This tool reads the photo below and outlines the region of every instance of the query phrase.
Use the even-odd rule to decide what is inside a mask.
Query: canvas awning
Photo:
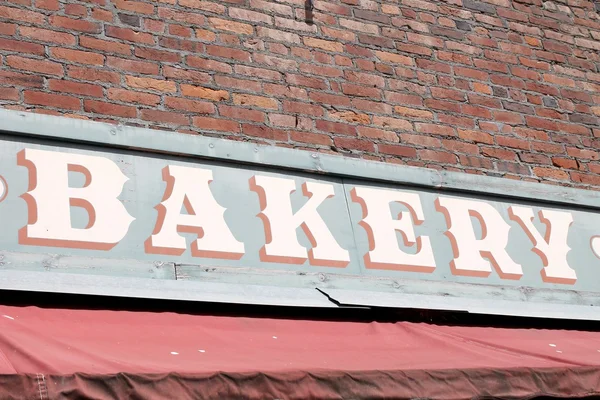
[[[417,398],[462,399],[485,396],[508,398],[529,398],[537,396],[580,397],[600,394],[600,332],[570,330],[478,327],[405,322],[380,322],[295,319],[165,312],[92,309],[43,308],[31,306],[1,305],[0,310],[0,398],[58,399],[63,398],[162,398],[181,399],[204,398],[320,398]]]

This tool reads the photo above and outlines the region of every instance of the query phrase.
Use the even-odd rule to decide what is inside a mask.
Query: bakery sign
[[[118,146],[26,136],[7,130],[0,140],[0,218],[3,228],[0,232],[0,286],[5,273],[5,285],[19,273],[35,273],[40,277],[69,277],[72,286],[78,278],[97,279],[95,294],[102,294],[102,283],[108,279],[147,283],[160,294],[162,280],[165,294],[181,281],[187,291],[211,292],[209,284],[235,291],[238,287],[273,288],[308,291],[329,301],[339,292],[353,298],[385,296],[383,303],[393,306],[394,296],[401,296],[403,308],[411,295],[416,299],[466,299],[519,304],[567,304],[577,307],[595,307],[600,286],[600,216],[588,207],[505,196],[447,190],[366,179],[358,174],[320,174],[261,163],[248,164],[216,157],[204,158]],[[185,135],[144,130],[147,141],[183,136],[193,144],[220,146],[223,142]],[[106,129],[109,136],[114,126],[95,124],[94,129]],[[397,168],[399,174],[411,174],[412,168]],[[229,143],[247,147],[250,153],[255,145]],[[66,291],[64,281],[55,291]],[[228,301],[222,291],[217,301]],[[127,296],[126,287],[117,295]]]

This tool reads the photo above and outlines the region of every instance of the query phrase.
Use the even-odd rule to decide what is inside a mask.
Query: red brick
[[[135,103],[142,104],[150,106],[157,106],[160,102],[160,96],[148,93],[132,91],[132,90],[117,88],[109,88],[108,91],[108,99],[126,103]]]
[[[140,58],[145,59],[158,61],[165,62],[176,63],[181,61],[181,54],[178,52],[173,52],[160,50],[141,47],[135,47],[135,55]]]
[[[47,10],[56,11],[60,10],[60,5],[58,1],[59,0],[36,0],[35,3],[36,7]],[[65,12],[67,12],[67,6],[65,6]]]
[[[468,68],[460,67],[454,67],[454,71],[455,75],[459,76],[463,76],[466,77],[483,81],[485,81],[489,79],[489,74],[478,70]]]
[[[57,108],[73,110],[79,110],[81,107],[80,101],[78,98],[70,96],[46,93],[41,92],[29,91],[24,91],[24,101],[26,104],[39,105]]]
[[[69,15],[78,16],[87,16],[87,9],[85,6],[77,4],[66,4],[65,7],[65,13]],[[38,6],[39,8],[39,4],[37,4]],[[58,8],[55,9],[58,10]]]
[[[353,138],[341,137],[334,137],[334,145],[338,148],[368,152],[374,152],[375,148],[374,144],[370,141]]]
[[[543,178],[561,180],[566,180],[569,178],[569,174],[567,172],[557,169],[553,168],[539,167],[533,167],[533,173],[537,176]],[[574,179],[576,182],[577,180],[575,177]]]
[[[310,88],[323,90],[327,89],[327,83],[323,80],[319,78],[307,77],[302,75],[290,74],[286,74],[286,82],[293,85],[304,87],[308,87]]]
[[[417,132],[431,134],[447,136],[455,136],[456,134],[454,128],[447,126],[437,124],[427,123],[415,123],[415,129]]]
[[[496,158],[502,160],[516,160],[516,154],[514,151],[501,148],[487,147],[481,147],[481,153],[486,156],[493,158]]]
[[[428,136],[404,133],[400,135],[402,143],[404,143],[431,148],[440,148],[442,143],[440,139]]]
[[[7,56],[6,61],[7,65],[13,68],[24,70],[30,72],[35,72],[48,75],[63,76],[64,74],[63,66],[60,64],[46,60],[42,60],[26,58],[18,56]]]
[[[119,105],[105,102],[101,101],[91,100],[84,100],[84,110],[87,112],[100,114],[107,115],[115,117],[121,117],[134,118],[136,115],[136,109],[135,107]]]
[[[447,101],[438,100],[430,99],[426,99],[425,102],[425,106],[433,109],[449,111],[459,113],[461,109],[461,108],[460,104]]]
[[[362,126],[358,126],[357,129],[359,137],[365,137],[373,139],[377,139],[395,143],[399,142],[398,134],[392,131]]]
[[[98,50],[108,53],[115,53],[127,55],[131,54],[131,46],[129,45],[113,41],[103,40],[85,36],[80,36],[79,42],[82,47]]]
[[[240,65],[236,65],[234,68],[235,73],[252,77],[259,78],[266,80],[280,81],[282,76],[279,72],[267,69],[251,67],[247,66]]]
[[[63,28],[69,30],[84,32],[89,33],[101,33],[101,25],[97,23],[91,22],[84,20],[65,17],[55,15],[50,17],[49,21],[52,26]]]
[[[138,32],[131,29],[126,28],[122,28],[114,26],[105,26],[106,36],[116,38],[118,39],[136,43],[151,44],[155,44],[154,36],[148,33],[142,32]]]
[[[52,43],[66,45],[75,45],[76,39],[74,35],[67,33],[53,31],[45,29],[24,26],[20,26],[19,31],[20,35],[31,39],[48,43]]]
[[[493,114],[494,120],[498,122],[501,122],[509,124],[522,124],[523,122],[523,117],[521,114],[517,113],[501,111],[494,111]]]
[[[259,92],[261,89],[261,82],[246,80],[242,79],[232,78],[228,76],[215,76],[214,80],[217,85],[229,88],[233,88],[242,90],[246,91]]]
[[[241,105],[251,107],[255,107],[260,108],[277,110],[279,107],[278,101],[273,98],[253,95],[243,94],[233,94],[233,103],[237,105]]]
[[[567,154],[578,159],[584,159],[599,160],[600,156],[597,151],[593,150],[581,149],[571,147],[567,147]]]
[[[428,150],[418,150],[418,154],[421,160],[440,162],[440,163],[455,164],[457,163],[457,156],[451,153],[446,152],[442,151]]]
[[[525,162],[530,164],[534,164],[551,165],[551,158],[543,154],[535,153],[531,153],[525,152],[519,154],[519,157],[522,162]]]
[[[52,91],[63,92],[82,95],[86,96],[97,97],[103,97],[103,90],[101,86],[97,85],[90,84],[64,80],[48,79],[48,88]]]
[[[104,57],[103,55],[91,52],[88,52],[63,48],[51,48],[50,51],[52,56],[55,58],[82,64],[95,65],[104,65]]]
[[[387,114],[392,114],[392,108],[389,104],[382,102],[377,102],[358,98],[354,98],[352,101],[352,105],[355,109],[372,113]]]
[[[18,101],[19,99],[19,90],[15,88],[10,88],[0,87],[0,99],[3,100],[7,100]]]
[[[506,64],[498,62],[479,59],[474,59],[474,65],[479,68],[482,69],[506,73],[508,72],[508,68]]]
[[[112,22],[114,18],[114,14],[110,11],[109,11],[96,8],[92,10],[92,19],[94,19],[106,22]]]
[[[250,53],[245,51],[236,49],[213,45],[206,46],[206,51],[208,54],[216,57],[233,59],[239,61],[250,62]]]
[[[178,38],[164,37],[159,37],[159,43],[160,47],[181,51],[185,51],[192,52],[197,54],[201,54],[205,53],[204,44],[196,41],[187,40]],[[170,57],[175,61],[179,61],[182,55],[179,53],[174,54]],[[222,40],[225,35],[221,35]]]
[[[143,120],[152,121],[164,124],[179,125],[189,125],[189,117],[185,116],[178,112],[171,112],[153,109],[141,109],[140,112],[141,117]]]
[[[192,36],[192,34],[193,30],[191,28],[179,25],[172,25],[172,24],[168,26],[169,34],[176,36],[179,36],[188,38]]]
[[[0,70],[0,84],[4,85],[13,86],[22,86],[35,88],[39,88],[43,87],[44,83],[44,79],[42,76],[34,75],[23,74],[15,72],[6,71]]]
[[[378,99],[382,97],[382,91],[379,89],[350,84],[342,84],[343,93],[347,95],[365,97],[374,98]]]
[[[154,7],[152,4],[134,1],[126,0],[111,0],[115,6],[117,8],[121,10],[131,11],[140,14],[147,14],[149,15],[154,13]]]
[[[207,117],[193,117],[193,125],[203,130],[221,131],[233,133],[240,132],[240,125],[238,122],[215,118]]]
[[[477,145],[463,142],[462,141],[445,139],[441,141],[444,148],[454,153],[464,153],[468,154],[475,155],[479,154],[479,149]]]
[[[466,140],[473,141],[479,143],[492,144],[494,141],[493,136],[484,132],[464,129],[458,129],[458,135],[461,139]]]
[[[343,75],[343,71],[340,69],[334,67],[330,67],[326,66],[303,63],[300,66],[300,70],[303,72],[319,76],[335,77],[339,77]]]
[[[502,136],[496,136],[496,140],[498,145],[505,147],[517,148],[520,149],[529,150],[531,145],[529,141],[524,140],[510,137]]]
[[[5,19],[24,22],[31,24],[43,24],[46,18],[44,14],[39,13],[31,11],[24,10],[12,7],[0,6],[0,18]]]
[[[4,35],[11,36],[16,34],[16,29],[17,25],[12,23],[0,23],[0,35]]]
[[[202,69],[204,70],[218,72],[226,74],[231,74],[233,70],[231,66],[225,63],[194,56],[186,56],[186,63],[191,67]]]
[[[316,128],[321,131],[329,133],[333,133],[346,135],[351,136],[356,136],[357,134],[356,126],[342,123],[326,121],[322,120],[316,120]]]
[[[154,75],[158,75],[159,71],[159,66],[155,63],[118,58],[116,57],[108,56],[107,58],[106,65],[119,70],[128,71],[141,74]]]
[[[287,141],[288,139],[288,133],[285,131],[268,127],[261,125],[246,124],[242,124],[242,133],[249,136],[258,137],[270,140]]]
[[[468,167],[492,170],[493,168],[493,164],[491,160],[481,157],[476,157],[464,155],[459,155],[459,162],[460,164]]]
[[[293,141],[305,143],[321,145],[330,146],[332,143],[332,139],[328,135],[305,132],[293,131],[290,134],[290,139]]]
[[[266,122],[266,114],[261,111],[247,109],[238,107],[234,107],[226,105],[221,105],[218,107],[219,115],[229,118],[257,122]]]
[[[15,40],[0,38],[0,50],[14,51],[20,53],[26,53],[38,55],[45,55],[45,50],[43,45],[32,43],[26,42],[22,40]]]
[[[209,83],[213,80],[210,75],[206,73],[167,66],[165,65],[163,68],[163,76],[171,80],[178,80],[185,81],[190,83],[205,84]]]
[[[412,158],[416,158],[417,154],[417,150],[411,147],[400,145],[383,144],[379,144],[378,149],[379,153],[387,154],[401,157]]]
[[[119,73],[102,70],[95,69],[76,66],[68,66],[68,76],[72,78],[77,79],[94,82],[99,81],[103,82],[116,84],[120,82],[120,78]]]
[[[197,12],[188,13],[177,9],[168,8],[162,7],[158,7],[158,16],[163,19],[171,20],[186,23],[191,24],[195,26],[204,26],[206,21],[205,16]]]

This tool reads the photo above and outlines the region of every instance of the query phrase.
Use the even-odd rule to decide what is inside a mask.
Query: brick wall
[[[289,147],[307,148],[376,160],[600,189],[600,126],[600,18],[592,1],[580,0],[458,0],[436,1],[412,0],[315,0],[312,12],[302,0],[228,0],[216,2],[193,0],[134,1],[118,0],[61,1],[53,0],[4,0],[0,2],[0,103],[3,107],[253,141]]]

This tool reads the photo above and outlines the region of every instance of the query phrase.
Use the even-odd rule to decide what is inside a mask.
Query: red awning
[[[171,313],[0,306],[0,398],[158,398],[185,399],[190,398],[414,398],[463,399],[487,395],[505,398],[523,398],[538,395],[577,397],[600,394],[600,332],[451,326],[404,322],[352,322],[196,315]]]

